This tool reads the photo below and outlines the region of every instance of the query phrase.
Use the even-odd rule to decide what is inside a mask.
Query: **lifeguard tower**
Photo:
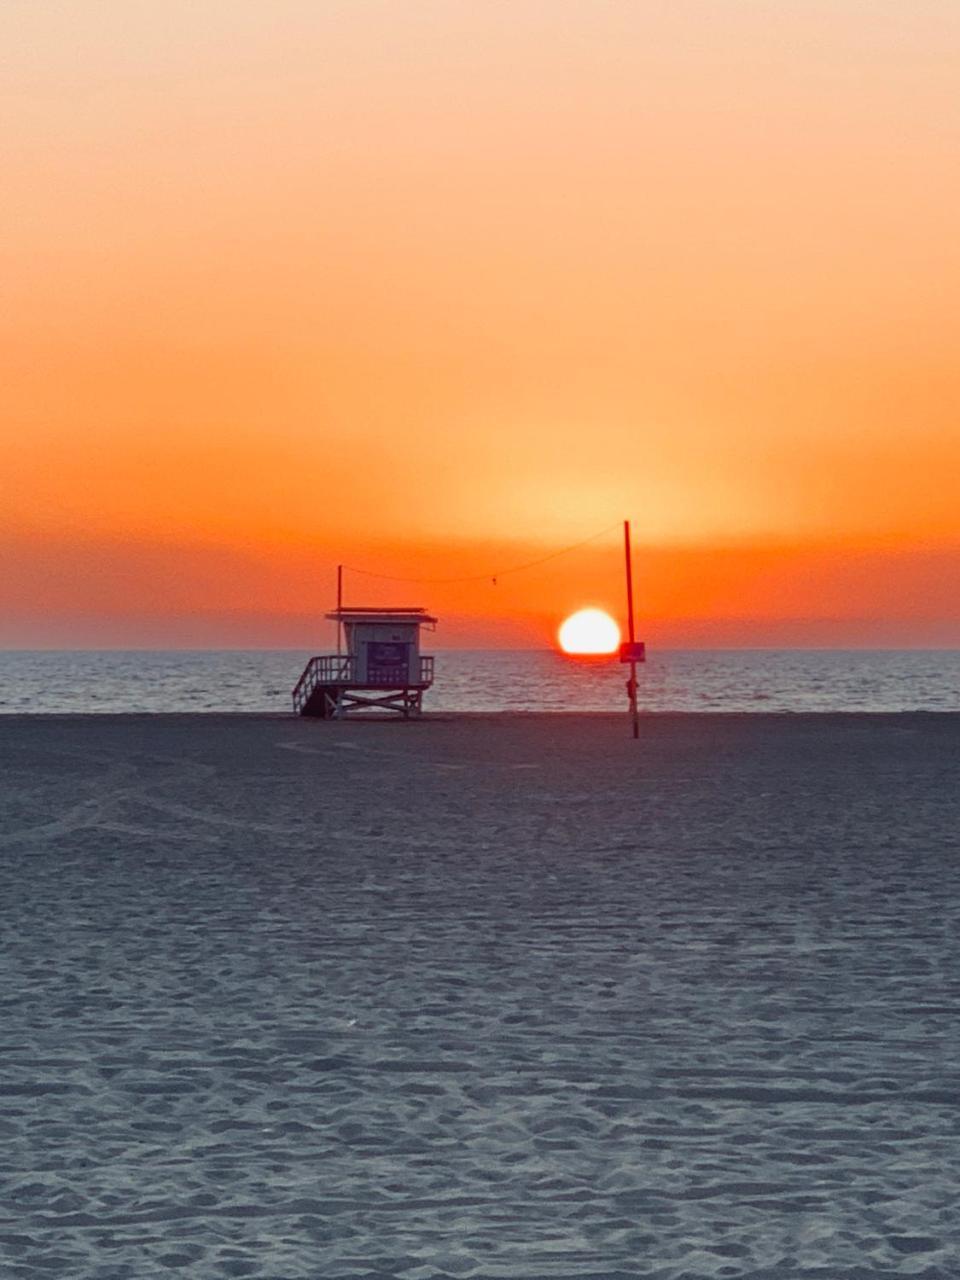
[[[340,608],[326,615],[345,636],[346,652],[312,657],[293,691],[293,707],[299,715],[338,719],[370,709],[397,713],[405,719],[421,715],[423,693],[433,683],[434,657],[420,654],[420,629],[426,626],[432,630],[438,620],[421,608]]]

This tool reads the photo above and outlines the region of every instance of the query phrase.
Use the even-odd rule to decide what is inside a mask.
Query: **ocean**
[[[653,712],[880,712],[960,710],[960,650],[653,650],[639,673],[641,708]],[[235,712],[283,712],[291,710],[290,693],[310,654],[293,650],[145,651],[0,651],[0,713]],[[550,651],[437,651],[436,682],[424,699],[427,711],[608,711],[625,709],[625,668],[613,659],[575,659]]]

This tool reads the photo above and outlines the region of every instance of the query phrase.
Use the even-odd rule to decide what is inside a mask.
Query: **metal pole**
[[[340,615],[342,608],[343,586],[343,566],[341,563],[337,568],[337,657],[341,656],[342,648],[342,622]]]
[[[628,635],[632,653],[634,652],[635,634],[630,521],[624,520],[624,536],[626,575],[628,622]],[[632,735],[635,740],[639,738],[639,727],[637,699],[636,660],[631,657],[630,666],[630,675],[627,687],[632,725]]]

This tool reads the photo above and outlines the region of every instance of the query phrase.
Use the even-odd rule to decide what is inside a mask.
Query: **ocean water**
[[[646,711],[879,712],[960,710],[960,650],[915,651],[773,650],[653,650],[639,671],[640,705]],[[291,692],[310,654],[291,650],[255,651],[0,651],[0,713],[191,712],[282,712],[291,710]],[[426,697],[425,708],[437,711],[607,711],[625,708],[625,668],[614,659],[572,659],[551,651],[487,651],[438,651],[435,684]]]

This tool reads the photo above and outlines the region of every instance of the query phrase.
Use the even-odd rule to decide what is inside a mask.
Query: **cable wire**
[[[345,571],[363,576],[381,580],[425,584],[450,584],[489,581],[496,585],[499,578],[533,568],[577,550],[597,540],[621,526],[618,521],[581,541],[531,561],[509,567],[496,572],[449,578],[430,578],[403,576],[380,573],[347,565],[341,566]]]

